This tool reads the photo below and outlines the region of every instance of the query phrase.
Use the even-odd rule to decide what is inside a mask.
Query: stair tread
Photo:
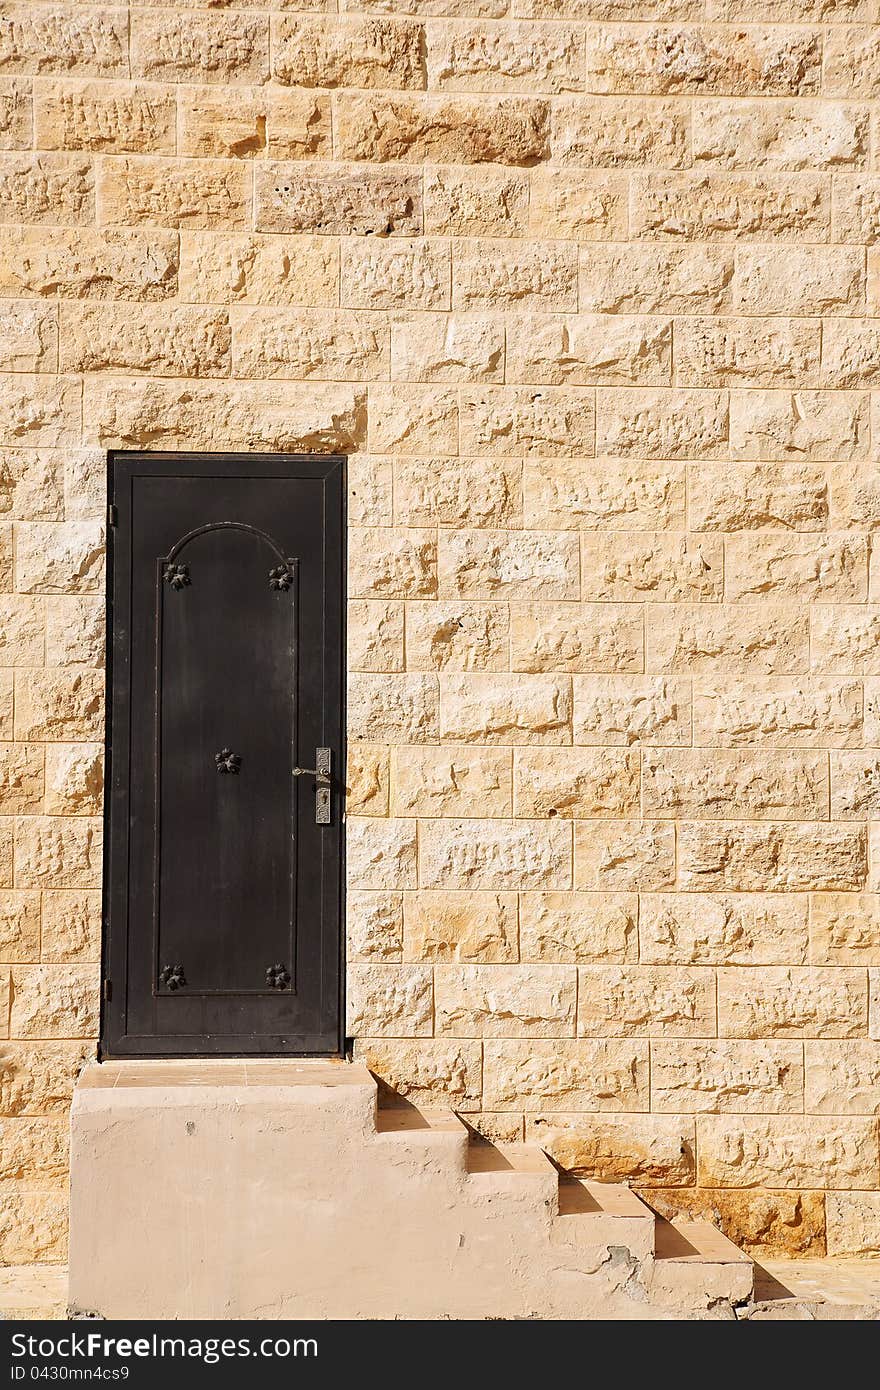
[[[655,1259],[678,1263],[751,1264],[751,1258],[729,1240],[709,1222],[699,1218],[679,1220],[673,1223],[657,1216],[655,1232]]]
[[[425,1111],[411,1108],[397,1108],[379,1109],[377,1117],[377,1132],[382,1133],[410,1133],[422,1131],[451,1132],[465,1134],[465,1128],[455,1114],[449,1110]]]
[[[559,1184],[559,1214],[563,1216],[581,1214],[592,1214],[637,1219],[653,1223],[655,1214],[624,1184],[601,1183],[563,1177]]]
[[[467,1166],[469,1174],[498,1173],[545,1176],[555,1171],[542,1149],[538,1145],[524,1144],[492,1144],[485,1141],[470,1144],[467,1159]]]

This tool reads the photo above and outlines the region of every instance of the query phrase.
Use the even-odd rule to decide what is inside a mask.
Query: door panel
[[[110,988],[104,1011],[103,1046],[107,1056],[336,1052],[340,1046],[341,797],[334,777],[329,824],[316,824],[315,777],[293,775],[297,765],[314,768],[316,747],[330,747],[338,770],[342,760],[343,460],[294,457],[118,454],[111,457],[111,495],[116,523],[111,529],[111,673],[105,971]]]

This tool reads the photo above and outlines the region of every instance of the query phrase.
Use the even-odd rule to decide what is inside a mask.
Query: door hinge
[[[108,978],[103,981],[103,997],[105,1002],[109,1002],[112,997],[112,981]]]
[[[115,528],[118,524],[118,507],[114,504],[109,504],[107,514],[108,525]]]

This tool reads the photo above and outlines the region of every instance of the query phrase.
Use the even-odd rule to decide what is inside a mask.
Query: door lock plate
[[[315,752],[316,767],[312,769],[302,768],[297,766],[292,769],[292,776],[313,776],[315,780],[315,823],[319,825],[329,825],[331,821],[332,761],[331,749],[326,747],[318,747]]]

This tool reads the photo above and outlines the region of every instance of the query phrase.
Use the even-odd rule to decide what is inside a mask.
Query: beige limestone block
[[[75,522],[21,523],[16,527],[16,580],[19,591],[26,593],[84,593],[98,590],[103,582],[104,549],[105,537],[103,524],[93,521],[73,521]]]
[[[740,1248],[758,1258],[794,1258],[802,1256],[822,1256],[825,1251],[825,1216],[826,1194],[822,1192],[770,1191],[755,1189],[730,1189],[678,1188],[665,1191],[653,1188],[647,1194],[650,1204],[668,1220],[680,1215],[706,1218]]]
[[[338,297],[338,251],[333,241],[321,236],[270,236],[182,232],[181,237],[180,298],[198,303],[240,303],[282,306],[294,304],[299,308],[336,305]]]
[[[422,26],[390,18],[337,17],[315,18],[292,15],[275,15],[272,20],[272,75],[277,82],[306,87],[333,88],[338,87],[400,89],[422,89],[426,85],[422,54],[424,31]]]
[[[419,95],[396,93],[345,92],[335,99],[335,136],[339,153],[343,158],[378,163],[400,160],[412,164],[427,163],[447,164],[496,163],[511,166],[529,166],[549,155],[549,114],[547,101],[533,97]]]
[[[354,525],[389,525],[392,519],[392,459],[383,457],[356,454],[348,458],[348,521]]]
[[[521,1143],[523,1139],[524,1116],[507,1112],[496,1113],[485,1111],[468,1117],[467,1124],[477,1136],[491,1144],[499,1145],[507,1143]]]
[[[413,385],[396,383],[387,385],[371,384],[369,392],[369,448],[375,452],[396,451],[402,454],[453,454],[457,451],[459,436],[459,409],[456,391],[430,385]]]
[[[258,165],[255,174],[255,226],[258,231],[319,234],[328,235],[366,234],[411,236],[421,231],[422,214],[421,187],[418,175],[409,170],[400,171],[327,165],[277,164]]]
[[[34,109],[35,143],[38,149],[81,150],[115,153],[175,153],[177,111],[174,91],[158,85],[121,82],[79,82],[55,81],[38,84],[35,94]]]
[[[694,160],[713,167],[778,170],[866,168],[869,142],[869,111],[867,107],[836,103],[739,101],[717,100],[696,104],[694,111],[693,142]]]
[[[829,787],[827,757],[825,753],[754,750],[714,750],[708,758],[705,749],[646,749],[642,756],[642,792],[644,813],[661,818],[702,817],[708,820],[744,818],[754,820],[821,820],[827,818]]]
[[[857,681],[837,679],[772,677],[756,680],[719,681],[699,680],[695,682],[693,695],[694,743],[711,747],[747,747],[757,745],[783,747],[839,747],[858,746],[862,740],[862,688]]]
[[[401,601],[367,600],[351,600],[348,605],[347,626],[348,652],[348,666],[350,670],[362,671],[400,672],[404,667],[404,605]]]
[[[688,487],[690,528],[694,531],[784,530],[787,536],[791,531],[820,531],[828,526],[828,485],[825,468],[816,464],[798,462],[774,463],[757,463],[732,467],[728,464],[695,464],[689,468]]]
[[[549,460],[526,460],[523,469],[523,517],[528,526],[558,529],[590,528],[615,530],[683,528],[685,524],[685,465],[625,460],[559,459]]]
[[[639,958],[643,963],[667,965],[747,965],[806,964],[808,946],[806,895],[651,893],[641,895],[639,909]]]
[[[31,1190],[62,1183],[66,1180],[68,1167],[68,1126],[62,1118],[42,1116],[38,1118],[13,1117],[0,1120],[0,1184],[23,1183]]]
[[[45,647],[47,667],[60,667],[79,665],[102,668],[104,661],[105,629],[104,603],[102,599],[68,597],[48,598],[45,605],[46,621]]]
[[[427,64],[428,84],[433,88],[462,91],[565,92],[582,90],[584,85],[584,33],[571,25],[514,23],[498,24],[461,23],[452,25],[432,23],[427,26]]]
[[[12,998],[10,1012],[10,1035],[14,1038],[89,1038],[97,1035],[99,1018],[99,966],[91,965],[63,965],[19,966],[13,973]]]
[[[618,818],[639,810],[640,803],[639,753],[622,749],[598,748],[536,749],[517,751],[514,765],[514,807],[516,816],[586,819],[601,817]]]
[[[561,821],[531,822],[520,820],[426,820],[419,824],[419,886],[423,888],[518,890],[531,888],[566,889],[571,886],[571,829]]]
[[[81,387],[76,378],[68,376],[51,377],[18,373],[0,375],[0,436],[11,445],[43,446],[54,447],[79,442],[81,410]]]
[[[866,1254],[880,1253],[880,1194],[873,1192],[829,1192],[826,1198],[827,1246],[829,1256],[855,1256],[863,1259]]]
[[[357,1040],[356,1053],[380,1082],[380,1092],[418,1107],[433,1108],[448,1106],[458,1111],[469,1112],[479,1109],[482,1086],[482,1051],[480,1043],[442,1039],[399,1040],[379,1038],[362,1038]]]
[[[865,1034],[867,1023],[867,984],[865,971],[856,969],[806,967],[741,967],[718,972],[718,1005],[719,1035],[728,1037],[759,1038],[771,1036],[801,1038],[848,1038]]]
[[[132,230],[6,227],[0,247],[0,293],[57,296],[63,299],[114,299],[163,300],[176,293],[178,259],[177,236],[165,231],[140,232]]]
[[[392,238],[388,240],[346,241],[342,244],[341,301],[344,306],[363,309],[443,309],[449,307],[450,295],[449,242],[432,238],[415,240]]]
[[[728,824],[687,822],[677,825],[679,884],[684,891],[782,892],[837,889],[856,890],[863,888],[867,871],[867,848],[864,830],[853,825],[732,823]]]
[[[354,1036],[420,1037],[431,1036],[433,1029],[433,979],[431,966],[417,964],[395,965],[353,964],[348,969],[347,1032]]]
[[[17,1266],[38,1262],[53,1265],[62,1264],[67,1260],[68,1198],[66,1187],[41,1191],[22,1191],[16,1186],[0,1197],[0,1256],[8,1265]]]
[[[665,460],[726,457],[728,450],[728,409],[726,392],[682,390],[667,391],[625,387],[598,389],[596,408],[596,447],[598,453]]]
[[[351,740],[370,743],[403,744],[435,742],[438,736],[438,714],[439,708],[438,679],[434,674],[408,673],[397,674],[352,673],[349,678],[347,707],[348,715],[348,735]]]
[[[348,881],[352,889],[397,890],[417,887],[416,825],[414,821],[407,820],[349,817],[347,824],[346,847]]]
[[[32,744],[8,743],[0,745],[0,814],[5,815],[41,811],[44,788],[44,752],[40,745]]]
[[[346,899],[347,955],[348,961],[385,961],[398,962],[402,961],[403,939],[403,896],[400,892],[355,890],[348,892]]]
[[[64,512],[63,470],[67,456],[64,452],[45,449],[4,449],[0,453],[0,513],[15,520],[61,520]]]
[[[424,217],[426,233],[462,236],[524,236],[528,225],[530,202],[530,181],[527,174],[502,167],[483,166],[476,168],[465,166],[435,167],[424,168]],[[531,200],[534,201],[534,184],[531,184]]]
[[[579,1114],[552,1113],[529,1120],[526,1138],[539,1144],[562,1170],[579,1177],[610,1181],[623,1181],[648,1188],[693,1185],[695,1166],[695,1125],[692,1117],[652,1115],[603,1116],[600,1121],[593,1117],[587,1121]]]
[[[6,524],[0,524],[0,589],[9,593],[16,587],[13,581],[14,569],[14,551],[13,526]]]
[[[524,1110],[528,1113],[619,1111],[645,1110],[648,1103],[648,1047],[646,1043],[619,1039],[575,1040],[548,1040],[488,1042],[484,1045],[484,1105],[493,1110]]]
[[[841,675],[880,675],[880,605],[855,605],[849,606],[816,604],[810,610],[813,669],[824,674]]]
[[[70,449],[63,452],[64,473],[64,514],[67,521],[105,518],[107,499],[107,466],[106,455],[101,449]]]
[[[862,462],[845,462],[833,466],[830,470],[831,523],[834,529],[865,531],[880,530],[880,477],[874,469],[866,468]]]
[[[713,318],[698,316],[675,321],[675,367],[677,384],[690,387],[755,386],[802,386],[819,384],[820,323],[807,319],[779,318]]]
[[[606,892],[611,891],[654,891],[674,886],[676,858],[674,826],[660,821],[605,821],[579,822],[575,827],[575,851],[574,882],[577,889]]]
[[[0,819],[0,884],[4,887],[12,887],[14,878],[14,819],[10,817]],[[5,1011],[0,1015],[4,1020],[7,1016]],[[0,975],[0,980],[5,981],[7,977]]]
[[[8,1039],[9,1031],[9,1018],[11,995],[11,975],[9,969],[4,968],[0,970],[0,1006],[2,1006],[2,1020],[0,1020],[0,1036]]]
[[[579,250],[579,299],[581,311],[597,313],[655,313],[678,314],[713,313],[729,308],[734,270],[734,254],[732,249],[702,245],[631,245],[584,245]]]
[[[103,77],[126,76],[128,72],[127,10],[50,4],[37,6],[7,6],[0,27],[0,70],[43,73],[83,73]]]
[[[846,388],[875,387],[880,385],[880,329],[872,322],[853,319],[831,319],[823,326],[822,349],[822,385],[838,389]]]
[[[120,226],[154,225],[175,228],[220,228],[230,231],[247,226],[250,210],[250,188],[248,172],[240,163],[232,160],[203,160],[169,161],[158,156],[137,158],[121,157],[101,160],[98,183],[101,221],[106,224]]]
[[[755,676],[805,672],[809,663],[809,635],[808,610],[793,604],[768,601],[759,605],[720,605],[684,604],[653,608],[646,632],[647,645],[646,670],[712,676],[721,670],[730,675]]]
[[[606,170],[594,171],[577,168],[560,168],[541,166],[532,170],[529,206],[529,227],[533,235],[568,238],[582,242],[626,239],[628,218],[626,177]]]
[[[832,226],[833,240],[837,242],[871,245],[880,239],[880,178],[875,174],[840,174],[835,178],[834,209]]]
[[[634,893],[527,892],[520,895],[520,956],[525,962],[589,964],[603,962],[623,963],[635,959],[638,953],[638,898]]]
[[[9,739],[13,738],[13,707],[14,685],[14,672],[9,668],[0,670],[0,737]]]
[[[455,243],[452,267],[452,303],[456,309],[501,309],[520,308],[554,310],[575,310],[577,306],[578,259],[576,247],[562,242],[473,239]]]
[[[639,174],[633,178],[631,233],[635,238],[715,241],[719,242],[822,241],[828,238],[831,210],[828,179],[819,174],[719,173],[698,172],[675,174]],[[825,294],[836,304],[849,292],[842,286],[831,288],[831,271],[823,278],[815,262],[802,263],[809,250],[799,248],[791,266],[800,265],[792,287],[785,279],[769,284],[773,291],[764,302],[754,285],[745,296],[734,285],[733,304],[740,312],[810,314],[808,284],[820,277]],[[770,249],[741,247],[736,251],[760,254]],[[835,266],[835,256],[829,256],[829,266]],[[778,250],[788,255],[788,247]]]
[[[732,391],[730,401],[730,445],[732,458],[744,460],[826,459],[830,461],[867,458],[869,444],[869,398],[867,393],[805,390],[793,393],[786,391]]]
[[[370,381],[388,377],[390,330],[378,315],[335,310],[312,310],[255,307],[235,311],[232,323],[233,370],[236,376],[264,378],[317,379],[333,381]]]
[[[32,143],[33,117],[30,81],[26,78],[0,77],[0,149],[29,149]]]
[[[463,529],[457,531],[441,530],[438,542],[438,588],[443,597],[455,595],[476,599],[537,597],[575,600],[580,594],[580,575],[577,537],[570,533]]]
[[[4,667],[17,666],[42,666],[44,659],[45,619],[43,604],[39,601],[19,596],[0,596],[0,662]]]
[[[58,352],[58,326],[57,309],[40,303],[7,302],[2,305],[0,324],[0,370],[11,372],[51,372],[57,370]]]
[[[815,892],[810,899],[809,936],[812,965],[880,965],[880,896],[871,891],[856,895],[851,892]]]
[[[511,756],[509,749],[493,750],[476,748],[430,747],[424,748],[398,747],[393,750],[391,811],[396,815],[435,816],[508,816],[512,813]]]
[[[518,960],[516,893],[422,891],[406,894],[404,901],[404,958],[409,961],[477,963],[509,963]]]
[[[402,457],[393,462],[395,524],[408,526],[499,527],[518,524],[521,518],[521,464],[505,458],[492,462],[483,459]]]
[[[65,306],[62,316],[61,371],[87,372],[104,370],[186,377],[225,376],[230,372],[231,335],[227,312],[187,306],[152,305],[79,304]]]
[[[658,26],[609,25],[592,27],[587,38],[587,89],[600,92],[657,92],[738,95],[806,95],[819,91],[822,55],[820,35],[812,29],[737,28],[703,25]]]
[[[80,1070],[94,1050],[89,1044],[62,1042],[32,1042],[0,1044],[0,1111],[4,1116],[21,1115],[56,1115],[67,1118],[74,1085]]]
[[[216,448],[289,452],[354,452],[363,439],[366,421],[365,394],[343,384],[212,382],[189,384],[147,379],[87,378],[84,388],[85,442],[110,448],[126,448],[150,443],[151,447]]]
[[[307,92],[280,92],[264,89],[237,92],[234,102],[230,102],[227,91],[220,87],[182,88],[180,100],[180,155],[227,158],[267,155],[282,159],[323,159],[332,157],[330,96]]]
[[[804,1100],[804,1067],[801,1047],[798,1043],[780,1042],[699,1041],[679,1040],[674,1043],[655,1041],[651,1043],[651,1108],[660,1113],[765,1113],[802,1112]]]
[[[565,744],[571,741],[571,682],[565,677],[547,675],[444,672],[440,678],[440,710],[439,733],[441,739],[455,742],[505,745],[534,743]]]
[[[510,8],[510,0],[339,0],[339,9],[343,11],[355,11],[373,14],[393,13],[410,15],[465,16],[469,18],[503,17]],[[307,0],[307,5],[299,4],[299,8],[311,7],[328,9],[335,8],[334,0]]]
[[[499,383],[505,379],[505,324],[500,318],[487,315],[456,314],[452,315],[422,314],[417,317],[393,322],[391,328],[391,375],[394,380],[417,382],[460,382],[481,381]]]
[[[346,792],[346,814],[387,816],[389,799],[389,750],[385,747],[359,743],[349,743],[347,751]]]
[[[573,741],[582,745],[630,746],[636,744],[671,745],[691,743],[691,705],[690,682],[653,676],[576,676],[574,685]]]
[[[6,963],[36,962],[40,957],[41,908],[40,893],[4,890],[0,894],[0,960]],[[2,1082],[0,1082],[0,1094],[2,1094]]]
[[[509,610],[506,604],[472,603],[464,601],[444,600],[432,602],[409,601],[406,605],[406,666],[412,670],[507,671],[509,664]]]
[[[436,531],[426,528],[352,527],[349,534],[349,591],[353,596],[414,598],[435,593],[437,585],[437,556]]]
[[[698,1119],[698,1181],[701,1186],[718,1187],[766,1186],[776,1188],[875,1188],[878,1181],[878,1143],[876,1122],[855,1118],[799,1117],[706,1117]]]
[[[561,165],[609,168],[641,167],[671,169],[683,167],[690,162],[688,115],[672,103],[653,99],[634,101],[630,98],[589,96],[556,101],[553,106],[551,122],[551,146],[553,162]]]
[[[526,457],[591,456],[595,451],[595,411],[593,390],[579,389],[510,387],[483,390],[461,390],[460,446],[462,454],[470,454]]]
[[[554,671],[565,672],[641,672],[644,667],[644,642],[642,609],[631,604],[532,604],[516,603],[511,606],[511,665],[513,670],[528,672]]]
[[[235,83],[264,82],[268,76],[269,28],[267,16],[236,13],[215,13],[154,11],[138,9],[131,17],[131,67],[133,75],[169,81]]]
[[[99,891],[80,891],[54,890],[42,894],[42,938],[41,955],[44,962],[64,963],[69,962],[96,962],[100,960],[101,948],[101,895]]]
[[[880,745],[880,680],[873,675],[861,683],[864,695],[864,744],[869,747]]]
[[[838,819],[849,820],[880,819],[880,753],[875,749],[856,752],[832,752],[831,757],[831,815]]]
[[[869,1015],[868,1034],[871,1039],[880,1042],[880,971],[871,967],[868,971],[869,1003]]]
[[[582,590],[584,597],[592,600],[673,602],[691,600],[708,601],[721,600],[724,587],[724,551],[719,538],[668,532],[654,533],[592,532],[581,535],[582,569]]]
[[[880,1115],[880,1048],[875,1041],[849,1039],[845,1042],[807,1041],[804,1045],[805,1085],[805,1111],[815,1114]]]
[[[561,1038],[574,1036],[576,988],[575,967],[536,965],[527,970],[511,965],[440,965],[434,971],[436,1030],[439,1035],[462,1037],[511,1038]]]
[[[47,669],[43,670],[19,670],[16,677],[15,738],[55,742],[95,739],[102,737],[104,716],[104,671]]]
[[[664,385],[670,382],[672,347],[672,322],[643,317],[569,316],[530,314],[510,316],[506,322],[507,357],[506,378],[509,382],[556,385],[629,384]]]
[[[633,966],[578,966],[578,1036],[654,1037],[714,1037],[716,1032],[715,971],[698,967]]]
[[[52,817],[21,817],[16,822],[15,847],[15,882],[22,887],[75,888],[91,888],[99,885],[101,870],[102,835],[101,821],[96,819]]]
[[[844,246],[830,247],[813,247],[739,246],[736,252],[736,268],[732,287],[733,303],[737,310],[754,313],[848,315],[864,311],[865,291],[863,254],[857,249]],[[799,393],[799,399],[803,394],[810,400],[813,393]]]
[[[823,89],[829,95],[836,95],[850,99],[861,97],[868,98],[875,97],[880,89],[880,38],[876,26],[876,16],[872,16],[874,23],[865,26],[839,27],[829,30],[824,49]]]

